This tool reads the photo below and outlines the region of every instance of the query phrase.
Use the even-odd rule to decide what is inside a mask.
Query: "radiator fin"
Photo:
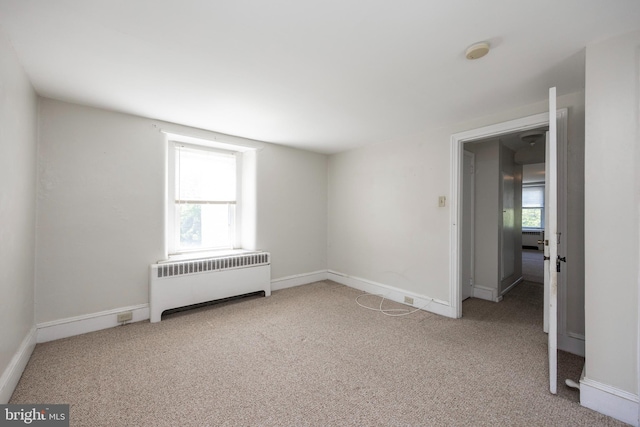
[[[205,259],[196,261],[188,261],[163,264],[159,264],[157,270],[157,277],[161,278],[215,271],[234,269],[270,264],[270,260],[269,253],[258,253],[256,254],[251,254],[237,255],[229,257]]]

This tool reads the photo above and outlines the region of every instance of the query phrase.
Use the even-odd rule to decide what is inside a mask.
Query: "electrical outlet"
[[[122,323],[133,320],[132,319],[132,311],[128,311],[128,312],[119,313],[117,316],[117,322],[120,323]]]
[[[408,304],[413,305],[414,303],[414,299],[411,297],[405,296],[404,299],[405,304]]]

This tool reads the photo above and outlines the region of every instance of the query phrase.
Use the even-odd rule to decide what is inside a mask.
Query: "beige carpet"
[[[275,292],[271,297],[245,299],[166,316],[160,324],[143,322],[38,345],[10,403],[70,403],[72,426],[322,426],[345,425],[418,426],[465,425],[578,426],[623,425],[614,420],[578,405],[578,393],[560,384],[558,397],[547,393],[546,336],[542,331],[541,286],[524,282],[497,304],[471,298],[463,304],[464,319],[454,320],[423,312],[395,319],[357,306],[354,300],[360,292],[329,281]],[[581,358],[561,353],[560,377],[578,379],[583,362]],[[366,303],[377,304],[373,296],[360,299]],[[390,302],[386,307],[400,306]]]
[[[538,250],[522,249],[522,274],[525,281],[540,283],[544,283],[544,252]]]

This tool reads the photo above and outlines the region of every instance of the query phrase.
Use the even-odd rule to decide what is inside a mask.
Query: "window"
[[[522,193],[522,228],[533,228],[540,229],[544,228],[544,185],[532,185],[528,186],[523,186]]]
[[[171,142],[169,146],[168,167],[168,248],[170,254],[177,254],[186,252],[235,248],[237,190],[238,186],[236,156],[235,152],[221,150],[178,142]]]

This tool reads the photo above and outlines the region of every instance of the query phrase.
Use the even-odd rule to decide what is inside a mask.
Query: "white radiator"
[[[266,297],[271,295],[270,281],[270,253],[260,252],[197,260],[157,264],[150,265],[150,322],[160,322],[163,311],[170,309],[246,294],[263,291]]]
[[[522,231],[522,246],[528,248],[537,248],[542,251],[543,247],[540,243],[539,245],[537,241],[542,239],[542,231]]]

